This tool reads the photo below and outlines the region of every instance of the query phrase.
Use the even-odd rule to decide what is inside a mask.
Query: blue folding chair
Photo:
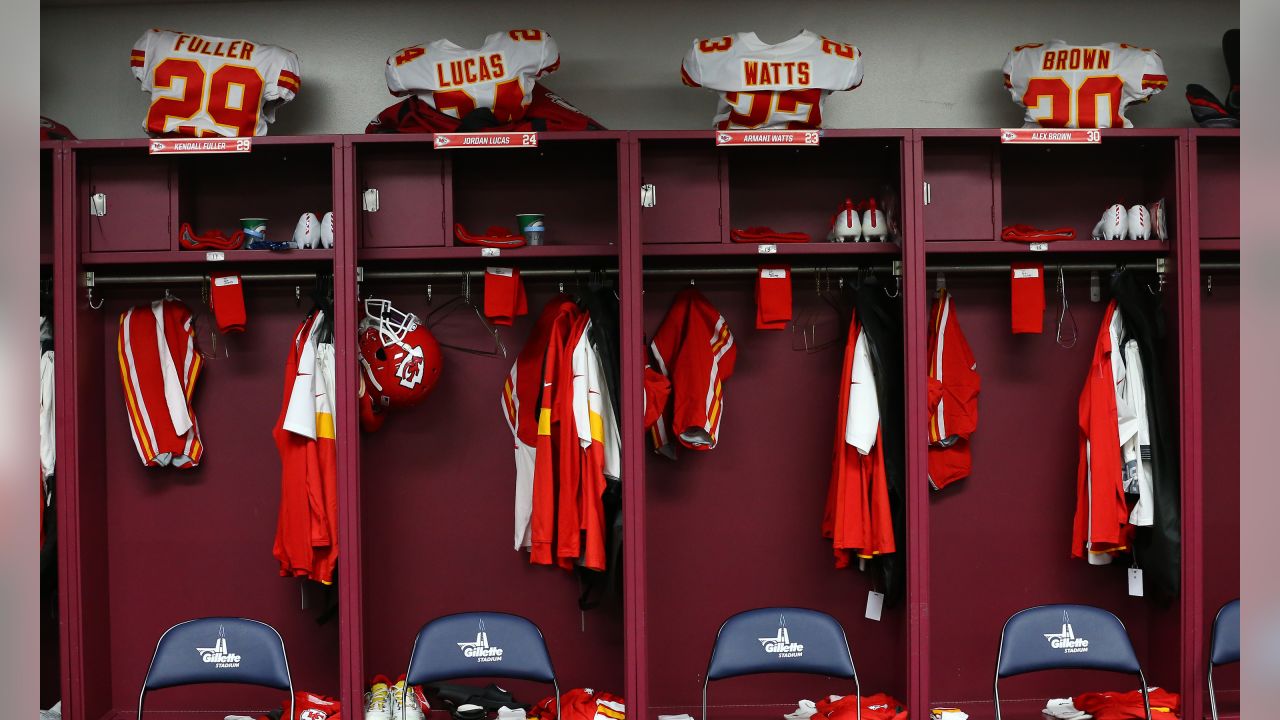
[[[1210,655],[1208,667],[1208,686],[1212,720],[1218,720],[1218,712],[1213,681],[1213,668],[1218,665],[1240,662],[1240,600],[1236,599],[1225,604],[1218,612],[1213,623],[1210,645]]]
[[[702,712],[700,720],[707,720],[708,687],[711,681],[749,675],[772,673],[796,673],[821,675],[854,680],[857,705],[857,719],[861,720],[861,698],[860,687],[844,630],[838,621],[828,614],[809,609],[776,607],[750,610],[731,616],[720,627],[713,647],[702,689]]]
[[[187,685],[223,683],[254,685],[284,690],[289,693],[290,718],[294,715],[294,693],[284,645],[281,637],[273,627],[255,620],[227,617],[211,617],[191,620],[173,626],[163,633],[158,642],[147,672],[138,702],[137,719],[142,720],[145,700],[149,691]]]
[[[528,619],[512,614],[492,612],[472,612],[444,616],[426,623],[417,634],[406,671],[406,687],[451,679],[494,677],[522,679],[552,684],[555,694],[557,720],[561,717],[560,693],[544,638],[539,628]],[[407,708],[402,704],[402,718],[407,717]]]
[[[1005,624],[1002,632],[995,674],[994,693],[996,720],[1002,720],[999,691],[999,680],[1006,677],[1053,669],[1092,669],[1137,675],[1140,680],[1146,718],[1152,720],[1147,683],[1124,625],[1113,613],[1092,606],[1059,604],[1029,608],[1014,614]]]

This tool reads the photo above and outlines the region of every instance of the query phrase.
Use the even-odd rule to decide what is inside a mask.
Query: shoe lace
[[[417,697],[415,692],[402,681],[398,681],[394,687],[394,699],[397,709],[400,707],[408,707],[409,716],[414,717],[421,716],[421,709],[417,702]]]
[[[380,688],[372,689],[366,694],[367,704],[368,711],[381,710],[389,710],[390,695],[386,686]]]

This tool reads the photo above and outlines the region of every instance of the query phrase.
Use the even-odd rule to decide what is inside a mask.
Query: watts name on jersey
[[[143,91],[151,94],[152,100],[142,126],[149,135],[210,136],[238,137],[267,134],[267,123],[274,122],[276,109],[293,98],[300,88],[299,62],[296,53],[286,49],[244,40],[153,29],[145,32],[135,44],[131,54],[131,68]]]

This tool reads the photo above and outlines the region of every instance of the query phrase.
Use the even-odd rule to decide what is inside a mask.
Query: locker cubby
[[[1049,252],[1167,252],[1178,241],[1179,193],[1178,172],[1183,133],[1176,130],[1127,130],[1105,130],[1100,144],[1068,145],[1001,144],[997,130],[920,130],[925,196],[923,204],[924,238],[935,252],[1025,252],[1025,245],[1000,241],[999,236],[1003,226],[1026,224],[1046,229],[1068,227],[1076,231],[1076,240],[1051,242]],[[1116,241],[1101,245],[1091,239],[1091,232],[1104,210],[1115,203],[1149,205],[1164,197],[1169,241]]]
[[[853,567],[836,570],[830,541],[822,539],[820,530],[832,464],[832,450],[847,317],[828,326],[840,341],[819,352],[794,351],[790,331],[756,331],[753,277],[709,278],[694,274],[696,286],[728,321],[738,352],[734,374],[723,385],[724,408],[717,448],[702,453],[680,447],[676,461],[655,454],[644,437],[644,572],[647,706],[638,709],[644,718],[684,712],[698,716],[702,681],[717,629],[732,613],[763,606],[805,606],[833,614],[845,627],[863,693],[886,692],[907,703],[908,625],[906,605],[885,609],[880,623],[864,618],[867,596],[877,581]],[[710,717],[775,717],[794,710],[799,699],[853,693],[851,681],[798,675],[759,675],[712,683]],[[688,277],[645,277],[644,318],[646,337],[658,328],[676,293],[690,285]],[[831,313],[805,279],[793,283],[794,313]]]
[[[508,356],[486,357],[444,347],[440,381],[421,405],[393,412],[378,432],[360,434],[360,495],[363,655],[359,681],[364,687],[373,675],[404,673],[417,631],[427,621],[446,614],[469,611],[496,611],[520,614],[535,622],[544,634],[562,692],[579,686],[625,694],[622,597],[606,596],[598,607],[580,612],[577,600],[582,589],[576,576],[559,568],[531,565],[527,552],[514,550],[513,525],[515,473],[511,433],[500,405],[504,383],[540,312],[563,284],[566,292],[574,293],[575,279],[569,274],[524,278],[530,312],[498,330]],[[367,265],[363,296],[389,298],[398,309],[414,312],[425,320],[431,310],[461,296],[461,280],[378,280],[378,269],[406,270],[403,262]],[[433,320],[432,332],[439,342],[475,349],[494,348],[475,313],[461,306],[442,320]],[[419,270],[473,270],[471,289],[474,304],[483,310],[483,263],[433,263]],[[497,681],[520,701],[531,704],[552,693],[549,685],[506,679]],[[580,262],[584,274],[594,267],[616,267],[615,262]],[[525,271],[538,264],[519,260],[515,265]],[[431,305],[425,296],[428,283],[433,288]]]
[[[1018,610],[1045,603],[1077,603],[1099,606],[1116,614],[1125,624],[1150,684],[1177,691],[1180,681],[1180,602],[1127,596],[1126,559],[1101,568],[1070,557],[1078,468],[1078,403],[1109,294],[1103,272],[1103,302],[1088,302],[1086,274],[1068,272],[1066,279],[1080,339],[1068,350],[1055,343],[1056,306],[1050,293],[1043,335],[1011,334],[1008,275],[997,272],[947,275],[954,314],[974,354],[982,385],[978,403],[979,424],[971,442],[973,462],[970,477],[929,493],[929,701],[932,706],[959,706],[975,720],[994,718],[990,689],[1003,622]],[[1098,690],[1128,689],[1134,682],[1119,675],[1075,671],[1034,673],[1000,681],[1005,716],[1030,717],[1044,707],[1045,700]],[[1178,417],[1176,294],[1167,288],[1165,302],[1167,332],[1162,359],[1172,418]]]
[[[83,261],[91,263],[107,262],[198,261],[204,252],[180,251],[177,236],[180,225],[188,222],[198,234],[218,229],[228,236],[240,229],[241,217],[267,217],[269,240],[290,240],[301,213],[314,212],[319,217],[333,209],[340,148],[336,136],[255,138],[251,152],[201,155],[149,155],[147,140],[70,143],[76,180],[75,231]],[[257,260],[301,259],[301,255],[290,252],[236,250],[225,252],[228,259]],[[91,197],[97,193],[105,194],[105,215],[91,214]],[[332,259],[332,251],[309,250],[307,259]]]
[[[121,382],[117,343],[119,317],[127,308],[162,297],[159,285],[112,287],[100,292],[105,304],[96,311],[79,301],[75,323],[74,431],[78,440],[72,457],[61,456],[77,486],[73,525],[79,553],[73,560],[78,581],[69,591],[80,593],[74,623],[89,650],[76,653],[84,685],[73,717],[89,719],[133,717],[141,684],[157,640],[170,625],[198,616],[228,615],[261,619],[276,628],[284,639],[296,688],[329,694],[338,693],[339,631],[337,619],[318,626],[324,592],[314,583],[304,590],[309,609],[302,609],[302,581],[281,577],[272,550],[280,493],[280,465],[272,431],[280,409],[285,364],[294,333],[307,309],[296,307],[292,287],[258,284],[246,287],[247,332],[219,341],[217,356],[208,359],[194,392],[195,410],[206,452],[201,465],[191,470],[143,467],[132,440]],[[148,715],[159,718],[180,717],[220,707],[259,712],[279,705],[282,692],[232,685],[217,691],[198,687],[161,691],[148,698]],[[171,288],[196,313],[199,349],[211,355],[210,315],[194,287]]]
[[[305,143],[261,143],[256,138],[251,152],[204,156],[192,155],[179,156],[175,164],[176,180],[178,190],[176,212],[173,221],[175,250],[177,227],[188,222],[198,234],[219,228],[228,236],[241,228],[241,217],[268,218],[267,239],[275,241],[290,240],[300,216],[308,211],[320,218],[333,209],[335,143],[322,137]]]
[[[725,153],[715,146],[710,132],[663,132],[637,133],[639,176],[640,185],[652,185],[654,196],[652,207],[640,206],[641,243],[645,245],[720,243],[727,242],[729,229],[723,220],[728,198],[725,182],[727,169]]]
[[[1240,476],[1240,286],[1238,273],[1206,270],[1202,273],[1213,278],[1212,294],[1201,282],[1200,306],[1202,339],[1203,413],[1201,417],[1203,429],[1203,577],[1204,595],[1202,619],[1207,653],[1213,619],[1223,604],[1240,596],[1240,547],[1239,512],[1241,499]],[[1240,705],[1240,672],[1238,663],[1215,669],[1214,680],[1221,718],[1238,718]],[[1207,698],[1203,717],[1209,718]]]
[[[833,216],[847,197],[859,203],[876,196],[881,210],[892,210],[891,224],[903,225],[904,136],[900,135],[875,135],[860,131],[827,130],[818,147],[755,147],[725,148],[728,168],[729,229],[767,226],[781,232],[801,231],[809,234],[813,242],[825,242]],[[887,196],[892,196],[893,209],[885,207]]]
[[[1238,130],[1214,130],[1199,129],[1191,131],[1193,160],[1196,165],[1197,177],[1198,238],[1202,249],[1238,250],[1240,237],[1240,147]]]
[[[357,138],[352,144],[355,178],[355,203],[357,243],[361,250],[444,246],[452,235],[451,227],[446,233],[446,188],[448,184],[447,155],[434,150],[428,138],[378,135],[367,138]],[[361,195],[371,189],[378,193],[377,211],[365,210]]]
[[[546,226],[544,247],[619,245],[622,223],[620,183],[626,149],[623,133],[602,131],[577,133],[540,133],[537,148],[458,150],[449,155],[452,181],[452,222],[447,225],[447,235],[453,245],[453,222],[463,224],[471,233],[481,233],[495,224],[518,233],[517,213],[543,213]]]

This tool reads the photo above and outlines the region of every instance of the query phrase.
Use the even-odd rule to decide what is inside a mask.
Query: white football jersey
[[[790,39],[772,46],[763,42],[752,31],[722,37],[695,40],[682,65],[682,82],[692,87],[705,87],[719,92],[720,96],[714,127],[718,129],[801,129],[822,127],[822,103],[832,91],[852,90],[860,85],[863,77],[862,54],[855,46],[832,40],[807,30]]]
[[[1016,46],[1009,54],[1003,66],[1004,83],[1015,103],[1026,108],[1024,127],[1068,128],[1092,128],[1133,127],[1123,112],[1132,102],[1144,102],[1164,89],[1168,83],[1160,56],[1156,51],[1119,43],[1106,43],[1094,46],[1074,46],[1058,39],[1046,43],[1035,43]]]
[[[300,88],[299,62],[295,53],[283,48],[241,40],[153,29],[148,31],[135,43],[131,56],[131,68],[143,91],[151,94],[152,101],[143,125],[150,135],[222,136],[235,137],[266,135],[268,123],[274,121],[276,108],[292,99]]]
[[[429,106],[449,116],[461,119],[477,108],[489,108],[500,122],[505,123],[521,119],[531,100],[535,81],[559,68],[558,47],[549,33],[538,29],[516,29],[489,35],[478,49],[465,49],[446,39],[405,48],[388,58],[385,71],[388,88],[395,96],[416,95]]]

